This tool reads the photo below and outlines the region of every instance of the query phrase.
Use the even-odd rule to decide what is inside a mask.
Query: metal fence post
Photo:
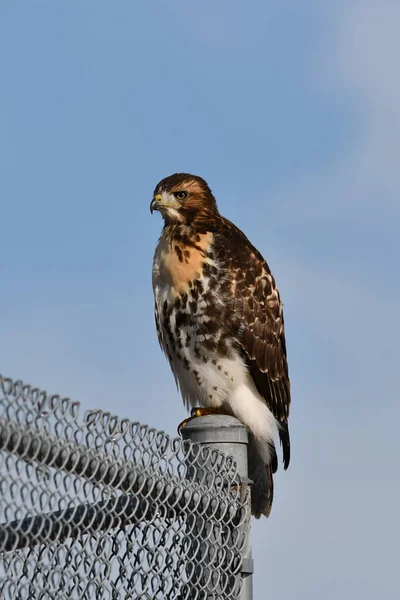
[[[181,430],[182,438],[197,444],[207,446],[233,458],[237,464],[240,479],[244,482],[248,481],[248,434],[246,428],[236,418],[226,415],[209,415],[193,418]],[[241,527],[243,527],[246,541],[242,551],[241,572],[242,585],[238,600],[253,600],[253,588],[252,584],[253,574],[252,544],[251,535],[251,519],[250,496],[248,502],[248,513]]]

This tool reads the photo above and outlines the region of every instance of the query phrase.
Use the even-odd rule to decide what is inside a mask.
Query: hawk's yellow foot
[[[186,426],[190,421],[197,417],[210,415],[221,414],[229,414],[221,408],[210,408],[194,407],[191,411],[191,416],[185,419],[178,425],[177,430],[178,434],[180,434],[182,428]]]

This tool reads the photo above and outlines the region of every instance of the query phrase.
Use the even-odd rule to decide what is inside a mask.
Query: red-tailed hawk
[[[157,332],[160,344],[167,356],[186,406],[219,409],[238,418],[250,431],[249,474],[254,483],[252,490],[252,512],[257,517],[269,514],[273,497],[273,474],[277,469],[277,457],[274,441],[279,435],[283,452],[283,467],[287,469],[290,459],[290,443],[288,427],[290,392],[282,307],[275,281],[265,260],[236,226],[220,215],[215,199],[208,185],[202,178],[188,174],[175,174],[162,180],[155,189],[150,209],[160,211],[165,222],[155,253],[153,267],[153,283]]]

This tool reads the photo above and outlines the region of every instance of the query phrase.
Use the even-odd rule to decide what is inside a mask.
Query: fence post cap
[[[190,420],[181,430],[181,435],[184,440],[189,440],[195,443],[237,443],[248,444],[248,433],[246,427],[234,417],[229,415],[224,415],[216,414],[197,417]]]

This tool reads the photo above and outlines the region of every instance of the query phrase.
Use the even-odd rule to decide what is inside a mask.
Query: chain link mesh
[[[240,593],[241,552],[246,541],[243,524],[249,517],[248,494],[244,494],[233,459],[216,451],[174,438],[146,426],[97,410],[88,411],[81,417],[79,403],[0,376],[0,597],[7,599],[113,600],[133,598],[189,600],[219,598],[235,599]]]

